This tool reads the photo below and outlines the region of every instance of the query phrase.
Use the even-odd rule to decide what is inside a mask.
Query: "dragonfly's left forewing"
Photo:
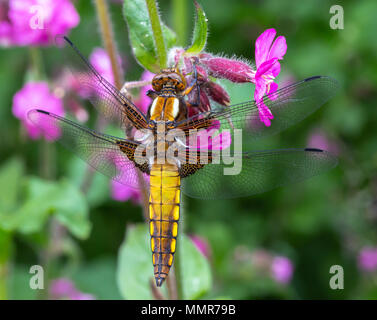
[[[137,171],[141,168],[135,165],[134,159],[135,151],[139,144],[133,141],[119,138],[97,132],[79,125],[69,120],[45,111],[36,109],[30,111],[28,114],[29,119],[47,135],[52,139],[55,139],[65,147],[72,151],[95,169],[116,181],[134,188],[139,188],[139,183]]]

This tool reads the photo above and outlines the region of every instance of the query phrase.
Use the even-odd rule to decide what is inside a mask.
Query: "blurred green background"
[[[198,236],[209,243],[209,261],[212,277],[209,287],[194,297],[242,299],[377,299],[377,268],[366,272],[360,265],[360,252],[364,247],[377,247],[377,176],[376,172],[377,160],[377,102],[377,43],[375,35],[377,24],[374,14],[377,10],[377,2],[373,0],[332,2],[323,0],[249,1],[208,0],[200,2],[209,20],[209,36],[206,51],[254,59],[254,40],[267,28],[276,28],[277,34],[286,36],[288,48],[277,83],[287,83],[316,75],[327,75],[338,79],[341,91],[316,113],[297,125],[274,137],[258,142],[256,149],[314,146],[325,147],[339,154],[339,166],[332,171],[299,184],[289,186],[248,198],[218,201],[205,201],[183,197],[184,223],[185,233]],[[63,253],[48,263],[50,278],[69,277],[81,291],[92,294],[98,299],[117,299],[134,296],[125,294],[127,287],[120,289],[117,284],[118,252],[125,236],[126,228],[143,222],[141,206],[131,202],[116,202],[110,198],[108,179],[96,174],[91,187],[82,204],[81,215],[68,222],[77,226],[76,232],[71,230],[60,245]],[[29,141],[22,132],[19,120],[11,114],[12,96],[23,86],[30,61],[30,50],[24,47],[0,48],[0,199],[6,203],[12,185],[20,182],[22,194],[16,197],[18,201],[33,188],[40,190],[37,182],[30,179],[23,182],[23,177],[42,177],[46,159],[43,154],[48,146],[42,141]],[[39,213],[41,202],[51,200],[40,197],[33,215],[18,217],[18,228],[0,226],[0,266],[1,290],[6,298],[15,299],[46,297],[42,292],[29,289],[29,266],[46,262],[46,253],[59,229],[51,220],[51,212],[42,217]],[[82,0],[73,2],[81,17],[80,25],[71,31],[70,37],[87,57],[94,47],[102,46],[95,10],[91,1]],[[160,1],[162,19],[185,38],[182,44],[189,44],[194,18],[194,8],[191,1]],[[109,1],[118,49],[126,60],[125,81],[138,80],[143,70],[133,58],[128,41],[127,27],[123,18],[120,1]],[[80,185],[86,165],[59,145],[54,145],[53,174],[63,184]],[[265,269],[270,257],[286,256],[293,265],[292,279],[285,284],[275,280]],[[43,48],[42,52],[46,73],[51,77],[61,65],[56,48]],[[344,270],[344,290],[332,290],[329,285],[331,265],[341,265]],[[344,30],[330,29],[330,6],[340,4],[344,9]],[[249,85],[229,87],[233,103],[252,94]],[[173,18],[182,3],[186,12],[186,21]],[[88,126],[92,126],[95,112],[88,106],[91,117]],[[152,263],[149,259],[150,275],[140,275],[144,277],[152,275]],[[67,221],[61,215],[57,221]]]

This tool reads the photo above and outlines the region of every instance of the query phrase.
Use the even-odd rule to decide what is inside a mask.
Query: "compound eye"
[[[152,82],[152,86],[153,90],[157,91],[161,91],[162,87],[162,83],[161,79],[153,79]]]

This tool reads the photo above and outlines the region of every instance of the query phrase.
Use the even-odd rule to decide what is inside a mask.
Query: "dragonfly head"
[[[162,69],[160,73],[156,75],[155,76],[152,80],[152,86],[155,91],[159,92],[163,90],[164,88],[169,89],[174,89],[177,93],[183,91],[186,87],[186,81],[184,77],[179,71],[177,68],[165,68],[167,69]]]

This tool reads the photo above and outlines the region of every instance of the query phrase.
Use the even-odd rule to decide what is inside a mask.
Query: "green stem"
[[[29,47],[30,56],[33,75],[36,79],[37,80],[42,80],[42,79],[44,75],[44,67],[43,65],[41,53],[39,48],[37,47]]]
[[[167,64],[167,56],[166,49],[163,36],[160,20],[158,12],[157,5],[155,0],[146,0],[146,4],[148,9],[153,35],[159,61],[160,67],[161,69],[166,68]]]
[[[7,300],[7,281],[9,274],[9,263],[7,262],[3,263],[0,263],[0,300]]]
[[[96,0],[95,4],[97,12],[99,24],[100,24],[101,35],[103,43],[111,61],[111,65],[114,78],[115,86],[120,90],[122,86],[122,81],[121,70],[120,66],[118,62],[118,55],[116,46],[114,38],[114,34],[109,13],[108,6],[105,0]]]
[[[174,29],[177,34],[178,45],[183,47],[186,43],[187,37],[187,29],[188,25],[187,18],[187,0],[173,0],[172,4],[173,18],[173,23]]]
[[[56,170],[55,171],[56,157],[56,148],[54,144],[43,139],[40,143],[41,143],[40,148],[40,174],[44,179],[51,180],[55,178],[55,174]]]
[[[8,285],[8,279],[10,278],[11,266],[11,259],[13,246],[12,237],[11,233],[5,232],[7,231],[0,230],[0,246],[1,250],[0,255],[0,300],[6,300],[8,297],[7,291]]]
[[[182,268],[181,263],[182,246],[181,243],[183,239],[183,211],[182,206],[181,204],[180,211],[181,209],[180,216],[180,223],[179,230],[180,228],[179,236],[177,240],[177,246],[176,251],[174,255],[174,268],[175,284],[176,288],[175,289],[178,301],[184,299],[183,294]],[[182,199],[181,197],[181,201],[182,203]]]

